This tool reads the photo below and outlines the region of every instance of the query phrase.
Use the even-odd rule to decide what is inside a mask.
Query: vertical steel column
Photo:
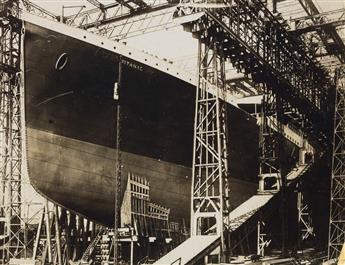
[[[228,225],[224,222],[230,211],[229,195],[230,191],[229,182],[228,162],[227,123],[226,103],[220,98],[224,96],[225,83],[224,85],[225,76],[224,59],[218,52],[217,42],[211,41],[209,45],[204,44],[199,41],[199,80],[196,95],[195,124],[194,131],[194,143],[192,177],[191,225],[191,235],[193,236],[206,234],[211,227],[216,225],[216,232],[221,238],[221,256],[224,262],[228,257],[229,253],[229,235],[227,232]],[[208,92],[211,87],[217,91],[215,96]]]
[[[4,239],[3,246],[3,255],[2,259],[6,264],[12,258],[17,258],[25,255],[26,250],[24,240],[23,225],[23,221],[21,217],[21,177],[22,142],[21,127],[21,84],[20,73],[21,35],[22,27],[19,18],[19,1],[0,1],[0,104],[0,174],[1,182],[0,186],[1,190],[0,209],[0,217],[4,222],[4,234],[0,235]]]
[[[276,95],[272,93],[264,83],[263,86],[263,96],[261,113],[261,117],[259,141],[259,151],[260,149],[259,161],[260,165],[259,170],[259,193],[272,192],[277,192],[280,188],[281,185],[279,168],[277,158],[277,133],[273,128],[277,126],[277,122],[276,101]],[[262,231],[265,229],[264,216],[261,216],[257,224],[257,254],[263,256],[264,256],[265,250],[271,243],[271,239]]]
[[[303,250],[305,241],[314,238],[315,236],[313,225],[312,214],[310,205],[310,202],[306,199],[309,192],[304,186],[300,176],[299,176],[297,187],[297,201],[298,223],[298,246],[297,246],[299,250]],[[299,155],[298,166],[306,166],[309,164],[314,163],[313,159],[314,158],[310,156],[311,154],[310,150],[307,149],[305,140],[303,140],[303,147],[301,147],[299,151]],[[306,157],[309,153],[309,157]]]
[[[265,226],[265,222],[261,221],[258,221],[257,224],[257,255],[259,255],[263,257],[265,254],[265,249],[270,245],[271,241],[266,232],[264,232],[268,229]]]
[[[298,215],[299,235],[299,239],[298,237],[299,243],[299,248],[302,249],[302,243],[309,238],[315,236],[310,210],[308,203],[306,202],[303,193],[303,192],[304,191],[298,190],[297,197],[297,205]]]
[[[289,225],[287,219],[288,215],[287,208],[287,174],[288,164],[284,155],[284,138],[283,134],[282,121],[284,121],[285,115],[285,111],[288,111],[289,107],[287,103],[281,96],[277,95],[276,98],[277,125],[277,133],[278,131],[277,140],[278,149],[277,160],[278,166],[281,183],[281,207],[280,211],[281,221],[281,250],[284,257],[288,255],[288,251],[289,245],[288,246],[289,230],[288,232]]]
[[[276,96],[271,90],[267,88],[267,85],[263,85],[264,95],[263,95],[261,115],[260,137],[259,142],[260,157],[259,158],[260,165],[259,170],[259,192],[274,191],[279,191],[281,184],[278,156],[278,138],[276,130],[273,129],[278,127],[276,104]],[[275,179],[274,183],[271,179]]]
[[[336,81],[336,99],[334,121],[333,155],[332,164],[331,187],[330,210],[329,232],[328,253],[328,259],[337,259],[345,242],[345,77],[344,68],[337,70],[335,75]]]
[[[259,173],[259,192],[261,193],[281,191],[281,205],[280,209],[281,213],[281,248],[284,256],[286,249],[287,225],[286,222],[286,202],[285,197],[286,175],[284,163],[281,158],[283,151],[283,146],[282,125],[280,121],[283,119],[285,105],[286,105],[282,98],[273,93],[272,90],[268,85],[264,84],[263,89],[264,94],[262,104],[261,118],[260,137],[259,143],[260,155],[259,160],[260,164]],[[266,240],[267,244],[257,244],[257,252],[263,254],[264,252],[264,248],[269,246],[270,240]],[[262,243],[262,238],[258,238],[257,241]],[[263,220],[259,220],[259,224],[262,224]],[[257,227],[260,230],[261,225]],[[260,236],[259,231],[258,232],[258,236]]]

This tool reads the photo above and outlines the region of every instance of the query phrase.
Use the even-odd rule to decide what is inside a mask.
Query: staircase
[[[111,236],[112,238],[112,233],[110,229],[108,229],[99,234],[99,238],[94,246],[94,260],[93,264],[98,265],[104,265],[109,264],[112,241]]]
[[[102,233],[104,233],[104,231],[105,230],[101,229],[93,240],[94,241],[91,241],[84,253],[81,259],[81,264],[88,264],[88,262],[90,258],[94,252],[94,251],[96,247],[100,241],[102,237]]]

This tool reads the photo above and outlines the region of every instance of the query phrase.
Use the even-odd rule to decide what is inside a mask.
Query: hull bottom
[[[116,149],[110,148],[85,142],[30,128],[27,128],[27,149],[28,171],[31,183],[38,192],[49,199],[66,208],[101,224],[112,225],[114,213]],[[121,197],[123,196],[127,181],[128,172],[147,179],[150,187],[150,200],[170,209],[170,220],[179,222],[183,220],[188,225],[189,221],[190,205],[191,168],[125,152],[121,152],[122,176],[121,184],[122,188]],[[232,209],[246,200],[256,192],[257,184],[233,178],[230,180]]]

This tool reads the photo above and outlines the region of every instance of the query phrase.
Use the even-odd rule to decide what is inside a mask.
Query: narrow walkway
[[[170,252],[154,263],[154,264],[159,265],[183,265],[192,264],[200,258],[207,255],[215,249],[219,245],[220,241],[220,237],[213,235],[209,235],[207,236],[192,236]]]

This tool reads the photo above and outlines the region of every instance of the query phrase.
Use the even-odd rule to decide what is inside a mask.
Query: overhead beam
[[[342,9],[337,9],[324,12],[318,14],[302,16],[303,17],[292,18],[291,17],[290,22],[304,22],[308,21],[312,19],[315,19],[320,22],[325,21],[330,22],[330,18],[332,21],[337,20],[337,19],[335,19],[336,14],[339,18],[338,19],[339,20],[345,17],[345,8],[340,8]]]
[[[140,9],[136,11],[130,12],[129,11],[111,16],[99,21],[93,21],[89,23],[80,26],[84,29],[88,29],[92,28],[96,26],[101,26],[117,22],[131,18],[132,19],[136,19],[134,18],[144,14],[148,14],[162,10],[169,8],[171,5],[167,3],[166,4],[162,4],[149,7],[147,9],[143,10]]]
[[[324,30],[331,27],[336,28],[340,26],[345,25],[345,19],[341,19],[343,20],[340,20],[329,22],[322,23],[310,25],[308,25],[304,27],[299,27],[294,30],[290,31],[297,34],[304,34],[310,32]]]
[[[95,8],[81,12],[76,16],[78,17],[82,17],[86,15],[90,15],[94,14],[99,13],[100,9],[98,8]],[[119,3],[115,2],[110,4],[104,5],[104,9],[106,10],[119,6]],[[67,19],[71,19],[71,18],[75,17],[75,15],[71,15],[66,17]],[[26,1],[28,0],[24,0]]]
[[[339,59],[341,63],[345,63],[345,45],[343,41],[339,35],[337,31],[333,26],[328,26],[330,27],[327,27],[322,30],[318,31],[319,35],[327,50],[327,52],[331,52],[334,48],[334,45],[330,46],[327,39],[327,35],[331,38],[332,38],[334,42],[338,47],[338,49],[336,49],[340,52],[336,55],[338,59]],[[298,0],[301,5],[305,11],[309,16],[312,16],[320,14],[320,12],[314,3],[313,0]],[[312,17],[312,19],[313,23],[318,24],[317,19]]]
[[[117,0],[112,3],[108,4],[103,4],[97,0],[86,0],[97,8],[86,10],[77,14],[70,15],[65,18],[67,24],[86,29],[97,27],[111,23],[113,23],[113,18],[121,17],[126,14],[127,15],[134,15],[138,13],[143,13],[144,10],[150,12],[151,7],[160,5],[154,2],[150,5],[143,0]]]
[[[51,12],[32,2],[28,0],[21,0],[22,3],[24,7],[27,11],[31,13],[36,14],[42,17],[46,17],[50,19],[57,20],[61,19],[59,18],[61,17]]]
[[[320,146],[328,146],[330,140],[331,128],[329,121],[331,114],[332,93],[334,85],[330,77],[317,61],[310,57],[308,48],[301,40],[288,32],[284,26],[280,24],[276,17],[259,1],[232,0],[231,11],[223,9],[211,10],[206,9],[203,15],[184,24],[186,30],[191,32],[194,36],[200,38],[205,42],[213,41],[219,43],[219,48],[238,71],[251,76],[254,82],[266,84],[287,103],[287,108],[293,110],[299,118],[303,114],[304,122],[296,120],[298,126],[306,133],[308,138]]]
[[[105,7],[104,4],[103,4],[97,0],[87,0],[87,1],[96,7],[102,10],[106,10],[103,8]]]
[[[174,5],[167,2],[158,1],[153,3],[145,8],[138,8],[134,10],[125,7],[118,3],[110,5],[105,5],[104,12],[97,8],[81,12],[80,14],[66,17],[66,24],[85,29],[108,38],[117,40],[135,36],[145,33],[152,32],[173,27],[177,24],[173,22]]]

